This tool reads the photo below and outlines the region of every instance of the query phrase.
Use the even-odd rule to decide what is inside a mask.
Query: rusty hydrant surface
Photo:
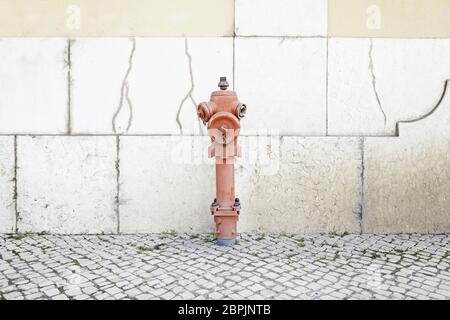
[[[221,77],[219,83],[220,91],[213,92],[209,102],[203,102],[199,104],[197,113],[199,117],[208,128],[208,133],[211,138],[211,144],[208,150],[209,157],[215,157],[216,161],[216,197],[210,207],[211,213],[214,217],[216,227],[217,245],[231,245],[235,243],[237,234],[237,223],[241,207],[239,199],[235,197],[234,172],[234,165],[235,157],[241,155],[240,148],[237,142],[240,128],[240,119],[245,115],[246,107],[243,103],[239,102],[235,91],[227,91],[228,83],[225,77]]]

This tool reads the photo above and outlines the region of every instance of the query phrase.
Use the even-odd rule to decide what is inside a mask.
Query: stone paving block
[[[14,137],[10,136],[2,136],[0,139],[0,233],[9,233],[14,232],[15,226],[15,206],[14,184],[15,173],[14,175],[15,168],[14,141]]]
[[[20,232],[76,233],[109,233],[117,231],[116,201],[116,137],[69,137],[45,136],[38,137],[22,136],[17,138],[18,170],[18,207],[19,215],[18,228]]]
[[[327,0],[235,0],[235,31],[237,35],[252,36],[327,36]]]
[[[329,40],[328,57],[328,132],[332,135],[394,135],[396,122],[418,118],[429,111],[430,106],[439,99],[441,93],[443,80],[450,78],[450,40],[442,39],[356,39],[334,38]]]
[[[0,92],[0,133],[10,133],[59,134],[67,132],[68,108],[68,94],[67,39],[61,38],[6,38],[0,40],[0,77],[1,81]]]
[[[444,234],[437,238],[430,235],[354,235],[350,236],[324,235],[305,235],[307,245],[303,248],[291,248],[297,237],[274,234],[261,238],[261,234],[240,234],[240,243],[230,248],[224,248],[205,242],[200,238],[190,238],[189,234],[179,234],[170,238],[161,239],[159,234],[141,235],[110,235],[85,237],[49,235],[27,235],[19,241],[0,234],[0,241],[6,245],[0,246],[0,256],[9,258],[0,261],[7,265],[7,269],[0,267],[0,289],[0,297],[8,300],[31,299],[44,296],[54,300],[63,299],[119,299],[127,298],[148,299],[220,299],[220,295],[228,298],[325,299],[332,297],[339,299],[446,299],[450,298],[449,285],[450,278],[441,278],[449,272],[435,268],[439,261],[432,256],[418,256],[413,265],[403,268],[409,271],[407,276],[400,276],[395,267],[386,271],[385,267],[392,266],[387,257],[393,255],[400,256],[420,252],[433,245],[439,252],[445,252],[449,245],[450,237]],[[133,260],[136,243],[156,243],[164,243],[165,250],[158,249],[140,254],[139,260],[158,260],[157,269],[147,274],[133,273],[142,282],[126,288],[113,284],[127,282],[130,269],[128,265],[122,266],[123,258]],[[93,257],[102,268],[101,282],[89,280],[89,291],[64,275],[75,259],[82,259],[78,253],[79,249],[84,251],[83,258]],[[233,274],[239,274],[239,278],[210,286],[211,280],[215,277],[211,272],[217,270],[226,277],[226,266],[233,266]],[[244,260],[257,250],[252,259],[260,262],[265,261],[269,255],[273,260],[269,267],[245,271],[248,263],[235,263]],[[363,267],[357,262],[367,258],[373,261],[369,253],[378,249],[379,243],[387,243],[385,251],[379,253],[381,258],[370,266]],[[314,253],[324,248],[333,253],[344,251],[353,253],[345,259],[337,260],[332,256],[323,257]],[[163,285],[166,278],[178,278],[178,270],[188,268],[201,271],[183,275],[175,285]],[[308,275],[288,279],[284,270],[294,270],[306,270]],[[318,283],[317,279],[324,279],[328,275],[337,276],[332,285]],[[25,261],[21,259],[24,251],[33,256],[39,256],[39,261]],[[175,251],[177,255],[171,255],[176,262],[164,263],[167,253]],[[411,244],[404,252],[394,251],[398,246],[407,243]],[[227,258],[227,262],[211,260],[211,255]],[[47,246],[51,242],[53,251],[42,252],[41,246]],[[29,281],[47,285],[43,286],[23,286]],[[426,275],[412,268],[426,266]],[[416,281],[427,283],[420,288],[412,283]],[[333,265],[333,271],[325,270],[323,265]],[[333,246],[335,238],[341,240],[339,247]],[[413,281],[398,283],[404,277]],[[70,273],[77,276],[82,268]],[[447,262],[450,258],[446,256],[441,259]],[[201,269],[208,262],[206,270]],[[227,289],[227,282],[233,290]],[[49,265],[56,263],[57,267]]]
[[[366,138],[364,144],[365,172],[364,176],[365,196],[364,218],[363,220],[364,232],[373,233],[393,233],[397,232],[420,233],[437,233],[450,232],[450,118],[450,107],[449,80],[443,92],[441,82],[441,101],[430,115],[419,121],[399,124],[399,137],[387,138]]]
[[[247,133],[257,130],[265,130],[270,129],[277,130],[282,134],[317,135],[324,135],[326,126],[326,39],[284,38],[241,38],[237,37],[235,45],[235,87],[240,100],[246,104],[248,109],[243,126],[242,132]]]
[[[73,133],[112,133],[149,134],[199,133],[199,123],[196,112],[196,104],[203,100],[209,100],[210,92],[216,90],[219,76],[227,76],[229,83],[233,84],[233,38],[138,38],[134,39],[120,38],[87,39],[82,38],[73,40],[72,51],[72,75],[73,79],[72,98]]]

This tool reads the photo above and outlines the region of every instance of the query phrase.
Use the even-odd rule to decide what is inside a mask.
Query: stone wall
[[[408,232],[437,233],[450,231],[450,89],[450,39],[435,28],[426,33],[403,32],[401,28],[369,29],[363,34],[339,27],[333,17],[342,13],[336,9],[336,1],[349,4],[352,0],[282,0],[235,0],[234,34],[221,27],[215,35],[190,32],[188,37],[161,31],[160,36],[128,37],[5,37],[0,39],[0,232],[101,233],[161,232],[172,228],[180,232],[210,232],[214,229],[208,206],[214,197],[214,161],[207,158],[208,137],[196,117],[196,104],[209,98],[220,76],[225,76],[248,108],[247,116],[242,120],[241,142],[243,153],[236,166],[237,193],[243,205],[239,227],[243,231],[303,233],[331,232],[372,233]],[[387,4],[378,1],[383,14]]]

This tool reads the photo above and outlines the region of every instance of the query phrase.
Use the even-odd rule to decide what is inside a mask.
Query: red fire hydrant
[[[237,223],[241,207],[239,199],[235,198],[234,175],[234,161],[236,156],[241,156],[241,151],[237,141],[240,129],[240,119],[246,114],[246,105],[238,101],[236,92],[227,90],[229,85],[225,77],[221,77],[219,83],[220,91],[212,92],[211,97],[209,102],[203,102],[199,104],[197,114],[204,124],[207,124],[208,133],[211,138],[211,144],[208,150],[208,156],[216,158],[216,197],[211,205],[210,209],[216,224],[216,228],[217,244],[226,246],[235,244],[237,233]]]

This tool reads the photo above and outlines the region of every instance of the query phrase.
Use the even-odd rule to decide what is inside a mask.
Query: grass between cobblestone
[[[140,235],[84,235],[64,236],[37,234],[0,235],[0,299],[189,299],[194,298],[217,299],[221,298],[278,299],[450,299],[450,262],[449,255],[450,235],[358,235],[330,233],[317,235],[275,234],[242,234],[237,245],[230,247],[219,247],[214,244],[215,234],[179,234],[173,230],[168,230],[160,234]]]

